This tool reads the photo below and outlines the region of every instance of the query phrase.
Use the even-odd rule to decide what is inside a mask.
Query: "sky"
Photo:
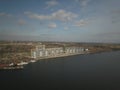
[[[17,40],[48,41],[55,41],[76,42],[100,42],[109,43],[107,42],[114,43],[120,43],[120,0],[0,0],[0,40]]]

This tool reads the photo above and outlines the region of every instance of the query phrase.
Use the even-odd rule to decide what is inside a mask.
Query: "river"
[[[120,51],[116,51],[118,52],[108,52],[95,54],[81,55],[80,55],[65,57],[51,59],[41,60],[37,62],[26,65],[24,69],[22,70],[1,70],[0,73],[0,88],[4,88],[0,90],[10,89],[9,90],[14,89],[12,90],[22,89],[20,90],[30,89],[37,90],[35,89],[44,90],[72,90],[70,89],[75,90],[120,90]]]

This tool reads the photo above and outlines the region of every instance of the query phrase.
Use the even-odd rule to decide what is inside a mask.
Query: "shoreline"
[[[104,53],[115,52],[120,51],[120,50],[115,50],[117,51],[109,51],[99,52],[91,53],[81,54],[77,54],[67,55],[63,56],[53,57],[42,58],[35,60],[38,61],[48,59],[56,58],[60,58],[72,56],[83,55],[89,55],[100,54]]]
[[[63,57],[71,56],[76,55],[84,55],[80,53],[76,54],[70,54],[66,55],[66,54],[55,56],[50,56],[37,59],[37,60],[44,59],[54,58]]]
[[[110,51],[103,51],[90,53],[88,54],[97,54],[106,53],[113,52],[117,52],[118,51],[119,53],[120,50],[112,50]]]
[[[33,59],[35,60],[32,62],[31,61],[27,62],[29,65],[29,63],[33,63],[38,61],[48,59],[46,60],[54,58],[60,58],[72,56],[79,55],[92,55],[97,54],[106,53],[113,52],[120,51],[120,50],[114,50],[110,51],[104,51],[91,53],[90,52],[88,53],[82,53],[74,54],[64,55],[66,54],[55,56],[45,57],[37,59]],[[16,66],[10,66],[0,67],[0,70],[20,70],[24,69],[24,65],[18,65]],[[27,65],[28,64],[26,64],[26,65]]]

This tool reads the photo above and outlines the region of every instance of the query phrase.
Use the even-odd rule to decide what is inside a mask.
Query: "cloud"
[[[25,20],[20,19],[19,21],[18,19],[18,24],[21,25],[25,25],[26,24]]]
[[[56,12],[52,13],[52,17],[59,20],[64,21],[69,21],[77,17],[78,17],[78,15],[74,13],[65,11],[66,10],[59,10]]]
[[[1,14],[0,12],[0,16],[5,16],[6,14],[2,12]]]
[[[41,20],[48,20],[52,18],[51,16],[47,15],[41,15],[29,12],[24,12],[24,14],[28,15],[29,18],[33,18]]]
[[[48,26],[48,28],[56,28],[57,27],[56,23],[50,23]]]
[[[82,7],[86,7],[89,3],[91,0],[74,0],[78,3],[79,2]]]
[[[112,17],[112,23],[119,23],[120,21],[120,10],[112,10],[114,11],[110,12],[110,14]]]
[[[86,7],[90,1],[91,0],[82,0],[81,5],[81,6]]]
[[[97,42],[99,39],[103,42],[110,42],[119,43],[120,42],[119,35],[120,37],[120,32],[118,31],[114,32],[116,31],[112,32],[104,32],[98,33],[92,36],[96,38],[94,38]]]
[[[0,15],[1,16],[11,17],[13,15],[10,14],[6,14],[8,13],[1,12]]]
[[[47,5],[46,9],[52,7],[53,7],[59,4],[56,0],[49,0],[51,1],[47,1],[46,4]]]
[[[16,22],[16,17],[8,13],[2,12],[0,12],[0,25],[5,25],[5,26],[9,24],[10,25],[17,23]]]
[[[82,26],[86,25],[88,22],[85,20],[79,20],[81,21],[76,21],[74,25],[73,26],[81,27]]]
[[[69,28],[68,27],[64,27],[64,30],[68,30]]]
[[[25,12],[26,16],[27,14],[29,18],[34,18],[40,20],[57,20],[66,22],[69,21],[73,20],[73,19],[78,17],[78,15],[74,13],[65,11],[66,10],[59,9],[61,10],[59,10],[48,15],[44,15],[40,14],[41,15],[29,12]]]

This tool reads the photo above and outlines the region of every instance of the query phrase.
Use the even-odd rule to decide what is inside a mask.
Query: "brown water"
[[[67,57],[51,59],[43,60],[37,61],[39,62],[29,64],[22,70],[4,70],[0,71],[0,87],[4,89],[0,89],[2,90],[9,89],[9,90],[14,89],[22,89],[20,90],[30,89],[37,90],[35,89],[44,90],[72,90],[70,89],[77,90],[120,90],[120,51],[116,52],[112,52],[96,54],[86,55],[79,55]]]

